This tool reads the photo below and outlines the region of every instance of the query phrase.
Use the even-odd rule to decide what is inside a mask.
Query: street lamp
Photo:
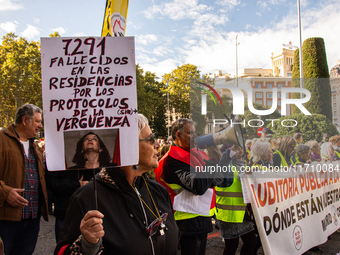
[[[236,83],[238,88],[238,60],[237,47],[240,43],[237,42],[237,39],[238,35],[236,35]]]

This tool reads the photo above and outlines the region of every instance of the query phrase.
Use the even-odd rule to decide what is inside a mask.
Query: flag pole
[[[301,19],[300,4],[300,0],[297,0],[298,8],[298,26],[299,34],[300,48],[299,53],[300,71],[300,88],[303,88],[303,66],[302,49],[302,43],[301,26]],[[301,97],[302,99],[302,95],[301,93]]]

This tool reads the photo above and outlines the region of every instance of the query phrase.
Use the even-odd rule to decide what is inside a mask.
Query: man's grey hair
[[[142,114],[139,113],[138,116],[138,134],[139,136],[141,132],[148,124],[149,123],[147,118]]]
[[[183,134],[185,125],[188,123],[195,125],[195,122],[189,119],[185,118],[179,118],[181,119],[177,119],[172,125],[171,133],[173,141],[174,140],[176,140],[176,134],[178,130],[181,134]]]
[[[333,146],[331,142],[326,142],[321,145],[321,149],[320,154],[323,156],[327,157],[329,160],[334,154],[334,152],[332,156],[331,152],[333,151],[334,151],[334,150]]]
[[[271,146],[269,142],[267,141],[262,140],[258,140],[254,145],[252,148],[251,152],[251,156],[253,159],[254,164],[262,159],[262,156],[264,156],[269,152],[267,151],[271,150]]]
[[[15,119],[15,124],[21,124],[22,122],[22,118],[25,116],[30,120],[34,118],[34,114],[37,113],[38,113],[42,114],[42,110],[37,106],[32,104],[26,104],[22,106],[17,110],[17,111]]]
[[[298,155],[303,154],[309,151],[310,150],[310,146],[303,144],[299,144],[296,148],[296,154]]]

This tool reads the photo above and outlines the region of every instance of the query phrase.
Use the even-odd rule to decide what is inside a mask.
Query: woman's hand
[[[87,212],[81,222],[80,227],[81,234],[85,237],[88,242],[94,244],[98,243],[99,239],[103,237],[105,232],[104,233],[103,226],[103,222],[102,218],[105,216],[103,214],[96,210],[92,210]]]
[[[82,186],[88,184],[88,181],[83,181],[83,176],[84,178],[83,174],[79,180],[80,186]]]

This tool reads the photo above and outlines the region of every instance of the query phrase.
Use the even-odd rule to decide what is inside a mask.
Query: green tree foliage
[[[190,84],[193,79],[198,79],[200,76],[200,72],[197,67],[197,66],[189,64],[184,64],[178,67],[168,74],[164,74],[163,79],[168,84],[169,88],[170,102],[170,110],[175,108],[175,112],[181,114],[181,117],[186,118],[190,118]]]
[[[309,112],[313,114],[323,114],[330,120],[332,120],[331,92],[331,88],[329,78],[329,73],[325,48],[324,42],[323,38],[309,38],[304,41],[302,49],[303,66],[304,88],[311,92],[311,99],[306,103],[304,105]],[[293,78],[292,87],[300,87],[300,81],[296,78],[300,78],[299,67],[299,50],[296,50],[294,55]],[[301,112],[295,105],[292,109],[293,114]],[[294,93],[291,98],[300,98],[300,94]]]
[[[208,96],[207,99],[207,115],[208,119],[212,120],[213,119],[225,119],[225,115],[229,117],[232,112],[232,99],[226,95],[220,96],[222,102],[222,106],[219,101],[219,100],[216,99],[216,105],[215,103],[212,99],[212,98]]]
[[[294,53],[294,62],[292,72],[292,87],[295,87],[300,88],[300,74],[299,49],[296,49]],[[295,112],[296,114],[300,113],[300,111],[294,104],[292,107],[292,111],[293,115]],[[292,93],[292,98],[301,98],[299,93]]]
[[[0,112],[0,126],[6,126],[13,122],[17,108],[26,103],[31,103],[42,107],[41,78],[40,49],[40,42],[30,42],[21,37],[19,39],[14,33],[9,33],[2,37],[2,43],[0,46],[0,99],[1,103]]]
[[[165,117],[166,107],[166,89],[164,83],[156,81],[156,75],[148,71],[144,73],[143,69],[137,64],[136,67],[137,91],[138,111],[143,114],[148,118],[151,129],[155,132],[157,137],[161,137],[166,138],[167,136],[166,121],[165,123],[166,115]]]
[[[249,124],[248,126],[248,121],[253,120],[257,120],[261,119],[264,123],[264,127],[268,121],[265,120],[268,119],[276,119],[281,118],[281,115],[276,109],[272,114],[268,115],[259,117],[259,116],[251,112],[248,108],[249,107],[245,107],[243,116],[241,116],[242,121],[245,120],[245,128],[243,124],[242,123],[242,128],[245,135],[248,137],[252,135],[257,135],[257,129],[261,126],[262,122],[258,121],[259,122],[253,121],[249,122],[250,126]],[[258,110],[264,110],[269,109],[259,104],[254,104],[254,108]],[[250,125],[254,126],[258,126],[256,127],[251,127]]]
[[[195,123],[196,121],[196,133],[198,134],[202,134],[204,133],[204,129],[207,124],[208,121],[206,116],[201,114],[201,97],[202,91],[193,85],[190,90],[190,119],[192,119]]]
[[[330,120],[323,115],[319,114],[308,115],[300,114],[295,114],[290,116],[286,116],[279,119],[279,121],[274,121],[274,127],[271,127],[271,123],[266,126],[271,129],[275,133],[274,136],[275,138],[282,137],[285,135],[293,136],[297,131],[303,133],[303,139],[305,142],[311,140],[317,140],[319,143],[323,138],[323,134],[327,133],[331,135],[331,136],[335,135],[339,133],[336,128],[331,122]],[[288,119],[295,120],[298,124],[294,127],[285,127],[281,125],[281,122],[286,119],[287,119],[284,123],[285,126],[292,126],[296,124],[295,122],[288,120]]]
[[[193,86],[191,89],[190,98],[190,118],[196,122],[196,133],[199,135],[203,135],[205,134],[204,130],[206,126],[209,122],[212,123],[214,119],[226,119],[224,115],[229,116],[232,111],[231,101],[230,97],[224,95],[220,97],[222,102],[222,106],[219,101],[213,93],[212,93],[215,99],[216,103],[213,100],[208,94],[207,97],[207,114],[202,116],[201,111],[201,100],[202,90],[199,89]],[[213,81],[206,77],[201,81],[214,87]]]

